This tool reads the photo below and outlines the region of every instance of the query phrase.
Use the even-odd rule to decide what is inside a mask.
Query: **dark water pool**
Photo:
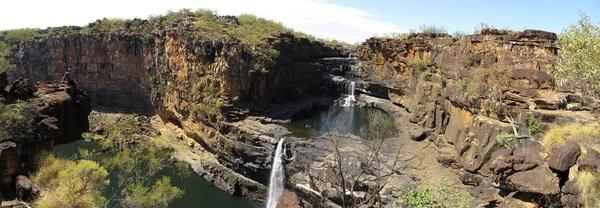
[[[217,188],[198,175],[192,172],[186,176],[179,176],[177,173],[175,168],[167,168],[158,173],[158,174],[170,176],[172,184],[184,190],[185,192],[182,198],[178,199],[169,205],[170,208],[206,207],[210,208],[261,208],[265,206],[240,197],[233,196]],[[79,148],[90,150],[99,149],[99,145],[94,142],[79,141],[70,144],[56,145],[53,152],[60,157],[67,158],[79,158]],[[103,193],[108,199],[112,194],[111,187],[116,187],[116,182],[113,184],[113,177],[111,177],[111,184]]]
[[[305,137],[309,137],[326,132],[334,131],[342,133],[349,133],[360,136],[360,128],[369,122],[368,117],[369,115],[377,112],[381,112],[381,114],[376,114],[385,117],[386,121],[393,122],[392,116],[379,109],[373,108],[365,108],[353,106],[346,107],[338,106],[330,110],[319,111],[319,112],[309,115],[298,115],[302,117],[293,119],[291,123],[282,125],[291,131],[293,136]],[[341,125],[333,125],[336,123]]]

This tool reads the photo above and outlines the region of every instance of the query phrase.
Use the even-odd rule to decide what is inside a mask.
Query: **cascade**
[[[283,144],[284,140],[283,138],[278,142],[277,146],[273,161],[269,184],[267,203],[267,208],[275,208],[282,194],[283,188],[283,177],[284,179],[283,170],[283,165],[282,161],[283,153]]]
[[[344,100],[344,104],[342,106],[346,107],[351,106],[353,101],[355,101],[355,93],[354,95],[355,89],[355,83],[353,80],[348,87],[347,97]]]

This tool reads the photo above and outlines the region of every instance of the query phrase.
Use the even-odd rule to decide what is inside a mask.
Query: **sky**
[[[23,28],[42,28],[67,25],[83,26],[103,17],[112,18],[145,18],[151,15],[165,14],[167,10],[178,10],[182,8],[190,8],[194,10],[200,8],[215,10],[222,15],[236,15],[247,13],[281,22],[288,27],[319,37],[341,40],[351,43],[357,43],[376,35],[382,35],[393,32],[407,32],[411,29],[417,29],[422,25],[444,26],[450,34],[456,31],[473,32],[475,27],[483,22],[498,28],[507,28],[515,30],[538,29],[559,33],[570,24],[575,23],[579,18],[578,10],[584,12],[596,23],[600,22],[600,0],[570,0],[566,1],[550,0],[505,0],[501,1],[479,0],[423,0],[419,1],[413,0],[108,0],[96,1],[74,0],[13,0],[1,3],[0,12],[0,30]]]

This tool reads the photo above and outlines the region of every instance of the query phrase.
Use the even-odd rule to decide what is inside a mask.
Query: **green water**
[[[251,201],[244,198],[233,196],[217,188],[198,175],[192,172],[186,176],[179,176],[176,172],[176,168],[165,168],[157,174],[161,176],[166,175],[171,177],[171,181],[173,185],[178,187],[185,191],[184,196],[170,204],[170,208],[204,207],[213,208],[261,208],[265,206]],[[94,150],[99,151],[99,145],[94,142],[80,141],[68,144],[59,145],[55,146],[53,152],[60,157],[67,158],[79,158],[79,148],[83,148],[89,150]],[[110,185],[103,193],[104,197],[112,196],[112,189],[117,187],[116,176],[112,175]]]
[[[342,133],[349,133],[360,136],[360,128],[368,123],[368,115],[377,112],[383,112],[382,110],[374,108],[364,108],[352,106],[350,107],[334,107],[330,113],[329,110],[320,111],[309,116],[294,119],[288,124],[284,124],[285,127],[292,132],[292,135],[302,137],[310,137],[326,132],[334,131]],[[383,113],[382,116],[386,116],[386,120],[393,121],[392,117],[388,113]],[[338,127],[334,127],[337,119]]]

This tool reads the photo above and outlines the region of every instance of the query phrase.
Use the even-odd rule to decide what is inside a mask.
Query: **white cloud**
[[[5,2],[0,10],[0,29],[10,29],[28,27],[38,27],[43,28],[52,26],[71,25],[84,25],[103,17],[118,17],[122,18],[145,17],[151,14],[162,14],[169,10],[178,10],[182,8],[207,8],[213,10],[217,10],[220,15],[238,15],[244,13],[248,13],[281,22],[288,27],[320,37],[338,39],[353,43],[362,41],[376,34],[408,31],[393,24],[377,20],[371,14],[359,9],[337,5],[323,0],[189,0],[107,0],[94,2],[77,0],[21,0]]]

